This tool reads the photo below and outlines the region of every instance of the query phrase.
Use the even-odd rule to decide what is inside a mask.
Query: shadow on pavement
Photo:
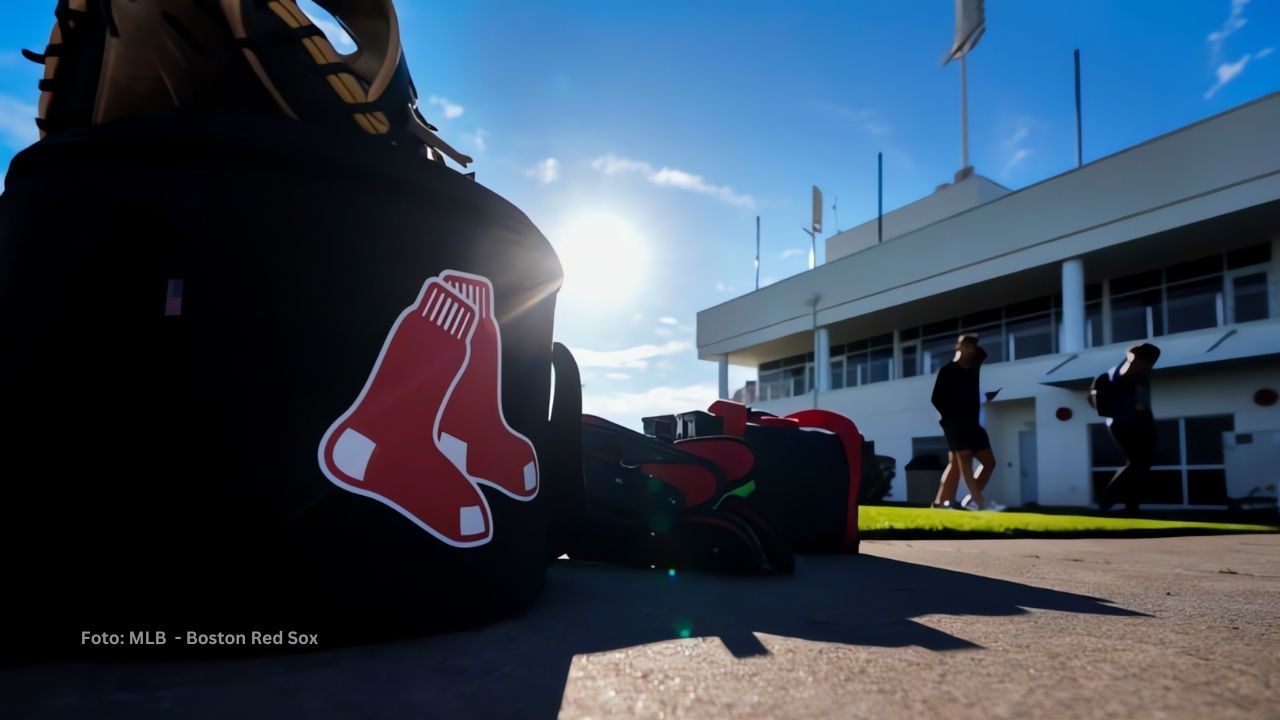
[[[768,654],[753,632],[825,642],[892,647],[915,645],[938,652],[979,646],[914,622],[914,618],[933,613],[988,616],[1024,614],[1028,608],[1116,616],[1142,616],[1095,598],[866,555],[799,557],[794,577],[748,578],[669,573],[563,561],[552,566],[543,598],[524,616],[471,631],[309,654],[198,662],[63,664],[8,669],[1,673],[0,704],[18,711],[14,717],[142,717],[174,713],[184,717],[224,717],[239,715],[384,717],[553,717],[558,713],[572,657],[684,637],[718,637],[737,658]]]

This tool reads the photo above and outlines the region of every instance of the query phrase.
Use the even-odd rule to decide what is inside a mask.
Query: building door
[[[1023,505],[1038,503],[1038,487],[1036,441],[1036,430],[1020,430],[1018,434],[1019,448],[1019,460],[1021,491],[1021,501]]]

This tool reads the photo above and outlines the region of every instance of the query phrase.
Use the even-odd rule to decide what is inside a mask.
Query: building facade
[[[881,454],[895,457],[899,470],[890,499],[920,501],[924,491],[908,484],[907,462],[946,450],[930,398],[935,370],[950,360],[958,334],[977,333],[990,356],[982,371],[982,390],[1002,390],[982,411],[998,464],[986,495],[1007,505],[1091,505],[1097,488],[1122,461],[1086,397],[1093,377],[1123,360],[1125,348],[1138,341],[1151,341],[1163,350],[1152,384],[1160,441],[1155,474],[1143,500],[1157,506],[1221,506],[1246,495],[1275,497],[1280,464],[1280,237],[1280,93],[1272,95],[1014,192],[975,174],[940,188],[929,197],[883,216],[883,242],[875,220],[828,239],[825,264],[698,313],[697,341],[700,358],[720,362],[720,396],[729,398],[728,364],[757,368],[754,406],[780,414],[817,406],[849,415]]]

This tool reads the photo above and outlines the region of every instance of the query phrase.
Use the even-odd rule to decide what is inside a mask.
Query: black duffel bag
[[[4,438],[6,584],[22,628],[41,651],[80,647],[82,631],[244,632],[290,630],[316,634],[321,645],[461,627],[520,611],[539,595],[547,562],[547,499],[538,495],[563,465],[548,446],[553,314],[562,271],[551,246],[522,212],[467,176],[375,139],[269,116],[161,114],[57,133],[14,158],[0,200],[0,395],[10,419]]]

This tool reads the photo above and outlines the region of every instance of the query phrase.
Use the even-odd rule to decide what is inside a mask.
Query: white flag
[[[961,58],[976,47],[985,30],[984,0],[956,0],[956,31],[954,43],[950,51],[943,60],[943,66],[952,60]]]

